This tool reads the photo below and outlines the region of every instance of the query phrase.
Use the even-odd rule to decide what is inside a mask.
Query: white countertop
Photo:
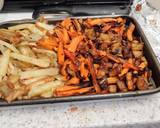
[[[122,99],[91,101],[67,103],[51,104],[33,106],[29,106],[14,108],[8,107],[10,108],[0,108],[0,128],[53,128],[66,127],[70,128],[75,127],[103,127],[116,128],[125,127],[137,128],[141,127],[148,128],[159,128],[160,124],[160,93],[128,99]],[[132,10],[132,15],[138,20],[144,30],[146,35],[157,55],[160,55],[160,32],[158,27],[155,23],[151,25],[149,21],[145,22],[142,17],[141,14],[144,16],[149,16],[142,12],[136,13]],[[13,18],[13,14],[8,14],[6,15],[0,14],[0,21],[4,20],[21,18],[21,14],[17,15]],[[29,13],[25,15],[27,19],[30,15]],[[152,14],[148,17],[152,19]],[[144,9],[147,7],[144,5]],[[159,16],[159,15],[155,12]]]

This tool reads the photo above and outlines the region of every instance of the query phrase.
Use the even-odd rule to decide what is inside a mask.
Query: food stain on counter
[[[76,106],[71,105],[68,110],[68,111],[74,113],[72,112],[77,112],[78,111],[78,107]]]

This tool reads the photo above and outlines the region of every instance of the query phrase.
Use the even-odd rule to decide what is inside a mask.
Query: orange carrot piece
[[[67,18],[61,22],[61,25],[67,29],[70,29],[68,28],[72,25],[71,20],[70,18]]]
[[[84,94],[91,91],[93,88],[94,87],[85,87],[87,88],[76,89],[78,90],[73,90],[58,92],[56,90],[54,95],[57,97],[71,96],[75,95],[79,95]]]
[[[88,66],[90,73],[92,77],[93,85],[97,93],[100,93],[101,91],[100,85],[99,87],[96,77],[97,79],[95,69],[94,68],[93,61],[90,57],[86,60],[88,61]]]
[[[63,38],[62,36],[64,44],[67,44],[69,41],[70,40],[69,37],[67,30],[63,28],[62,32],[63,30]]]
[[[103,33],[104,32],[105,32],[109,30],[112,26],[113,25],[107,24],[102,28]]]
[[[113,18],[101,18],[103,19],[98,19],[88,20],[88,24],[92,26],[99,24],[111,22],[116,21],[117,20]]]
[[[64,56],[63,43],[61,42],[59,42],[58,53],[58,63],[61,65],[65,64],[64,63],[65,56]]]
[[[56,39],[49,37],[47,38],[43,38],[38,41],[37,44],[38,45],[42,47],[47,49],[52,50],[56,47],[57,47],[57,43]]]
[[[83,78],[87,79],[89,72],[85,67],[85,62],[81,62],[80,67],[80,73],[81,77],[85,77]]]
[[[66,85],[56,88],[56,92],[60,92],[74,90],[82,88],[79,86],[75,86],[71,85],[73,86],[69,85]]]
[[[64,50],[64,52],[66,56],[67,57],[73,62],[75,62],[76,59],[75,54],[67,50]]]
[[[137,71],[139,70],[139,68],[130,63],[127,62],[123,64],[124,69],[125,68],[129,68]]]
[[[76,77],[72,77],[71,79],[67,81],[67,85],[75,84],[79,84],[80,80],[80,79]]]
[[[74,53],[75,52],[77,48],[79,43],[83,40],[83,36],[76,36],[78,37],[74,37],[71,41],[72,42],[68,45],[68,49],[69,51]]]

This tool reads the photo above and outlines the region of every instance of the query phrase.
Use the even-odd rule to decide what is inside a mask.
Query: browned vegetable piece
[[[135,58],[139,58],[143,56],[143,52],[141,51],[132,51]]]
[[[89,70],[92,77],[93,85],[97,93],[100,93],[101,91],[101,89],[99,85],[98,84],[96,77],[95,68],[94,70],[93,60],[89,57],[87,60]]]
[[[88,21],[89,25],[93,26],[99,24],[110,22],[115,22],[117,20],[113,18],[103,18],[101,19],[96,19],[90,20]]]
[[[117,82],[118,89],[122,92],[127,92],[128,90],[124,82],[119,80]]]
[[[119,57],[118,59],[117,57],[113,55],[108,53],[107,55],[108,59],[109,59],[117,63],[120,63]]]
[[[127,39],[130,41],[134,40],[133,39],[133,32],[135,28],[135,25],[132,23],[131,22],[127,30]]]
[[[63,44],[64,43],[60,42],[58,48],[58,63],[61,65],[65,64],[64,63],[65,56],[64,55]]]
[[[108,85],[109,84],[113,84],[117,83],[118,79],[117,77],[108,77],[107,80]]]
[[[7,102],[9,102],[9,103],[14,100],[18,98],[19,96],[23,96],[24,95],[29,91],[27,87],[28,86],[22,86],[20,89],[16,90],[14,90],[10,93],[9,94],[6,98]]]
[[[79,95],[87,93],[94,89],[93,87],[85,87],[87,88],[83,88],[74,90],[64,91],[58,92],[56,91],[54,95],[57,97],[71,96],[75,95]]]
[[[79,84],[80,81],[79,78],[75,77],[73,77],[69,80],[68,80],[66,84],[69,85],[75,84]]]
[[[131,91],[135,90],[135,87],[133,83],[132,73],[130,72],[129,71],[126,75],[127,84],[128,90],[133,90]]]
[[[68,49],[69,51],[74,53],[75,52],[76,52],[78,45],[83,39],[83,36],[78,36],[73,38],[68,46]]]
[[[56,92],[60,92],[73,90],[80,89],[80,86],[74,86],[68,85],[66,86],[65,84],[64,86],[56,88]]]
[[[123,64],[124,69],[125,68],[129,68],[137,71],[139,70],[139,68],[130,63],[127,62]]]
[[[117,91],[117,86],[115,85],[109,85],[108,87],[108,91],[111,93],[116,93]]]
[[[137,88],[140,90],[147,90],[149,86],[149,85],[147,81],[144,77],[140,76],[139,76],[137,80],[137,84],[136,82],[137,86]]]

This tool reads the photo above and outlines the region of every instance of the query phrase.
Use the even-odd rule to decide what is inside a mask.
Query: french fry
[[[46,78],[42,78],[36,81],[31,83],[32,84],[27,85],[29,88],[30,89],[36,86],[37,86],[50,82],[54,80],[54,77],[44,77]]]
[[[50,50],[42,49],[33,47],[33,49],[32,47],[33,51],[35,51],[37,53],[41,53],[54,56],[55,59],[57,56],[55,52]]]
[[[50,90],[52,90],[52,93],[57,87],[62,86],[63,86],[63,83],[60,81],[56,80],[56,81],[49,82],[45,84],[33,87],[29,92],[28,95],[30,98],[33,97],[41,95],[41,94]]]
[[[41,94],[40,97],[45,98],[49,98],[53,97],[53,92],[54,91],[50,90],[48,91],[47,91]]]
[[[12,51],[18,53],[20,52],[15,48],[13,44],[10,44],[4,41],[0,40],[0,45],[2,45],[8,48]]]
[[[45,23],[40,22],[36,22],[36,26],[40,27],[48,31],[51,30],[55,29],[54,28],[54,26],[53,25],[49,25]]]
[[[9,103],[14,100],[21,96],[25,95],[28,91],[27,87],[26,86],[22,86],[20,89],[16,90],[15,90],[10,93],[9,94],[6,98],[7,102]]]
[[[42,67],[48,67],[50,63],[50,62],[47,61],[43,59],[38,59],[31,57],[26,56],[19,54],[15,53],[11,53],[11,57],[18,60],[25,62],[30,63],[37,66]]]
[[[13,26],[7,28],[10,30],[16,30],[27,29],[31,31],[33,33],[38,34],[43,36],[45,33],[41,32],[34,24],[20,24],[18,25]]]
[[[37,81],[41,80],[42,78],[46,78],[46,76],[42,76],[38,77],[31,78],[20,80],[21,83],[27,85],[28,85]]]
[[[47,68],[45,69],[31,70],[23,72],[20,73],[19,76],[20,74],[20,79],[24,79],[33,77],[48,76],[53,76],[58,74],[59,70],[56,68]]]
[[[10,50],[6,50],[3,55],[0,63],[0,82],[5,75],[6,75],[8,67],[10,56]]]

